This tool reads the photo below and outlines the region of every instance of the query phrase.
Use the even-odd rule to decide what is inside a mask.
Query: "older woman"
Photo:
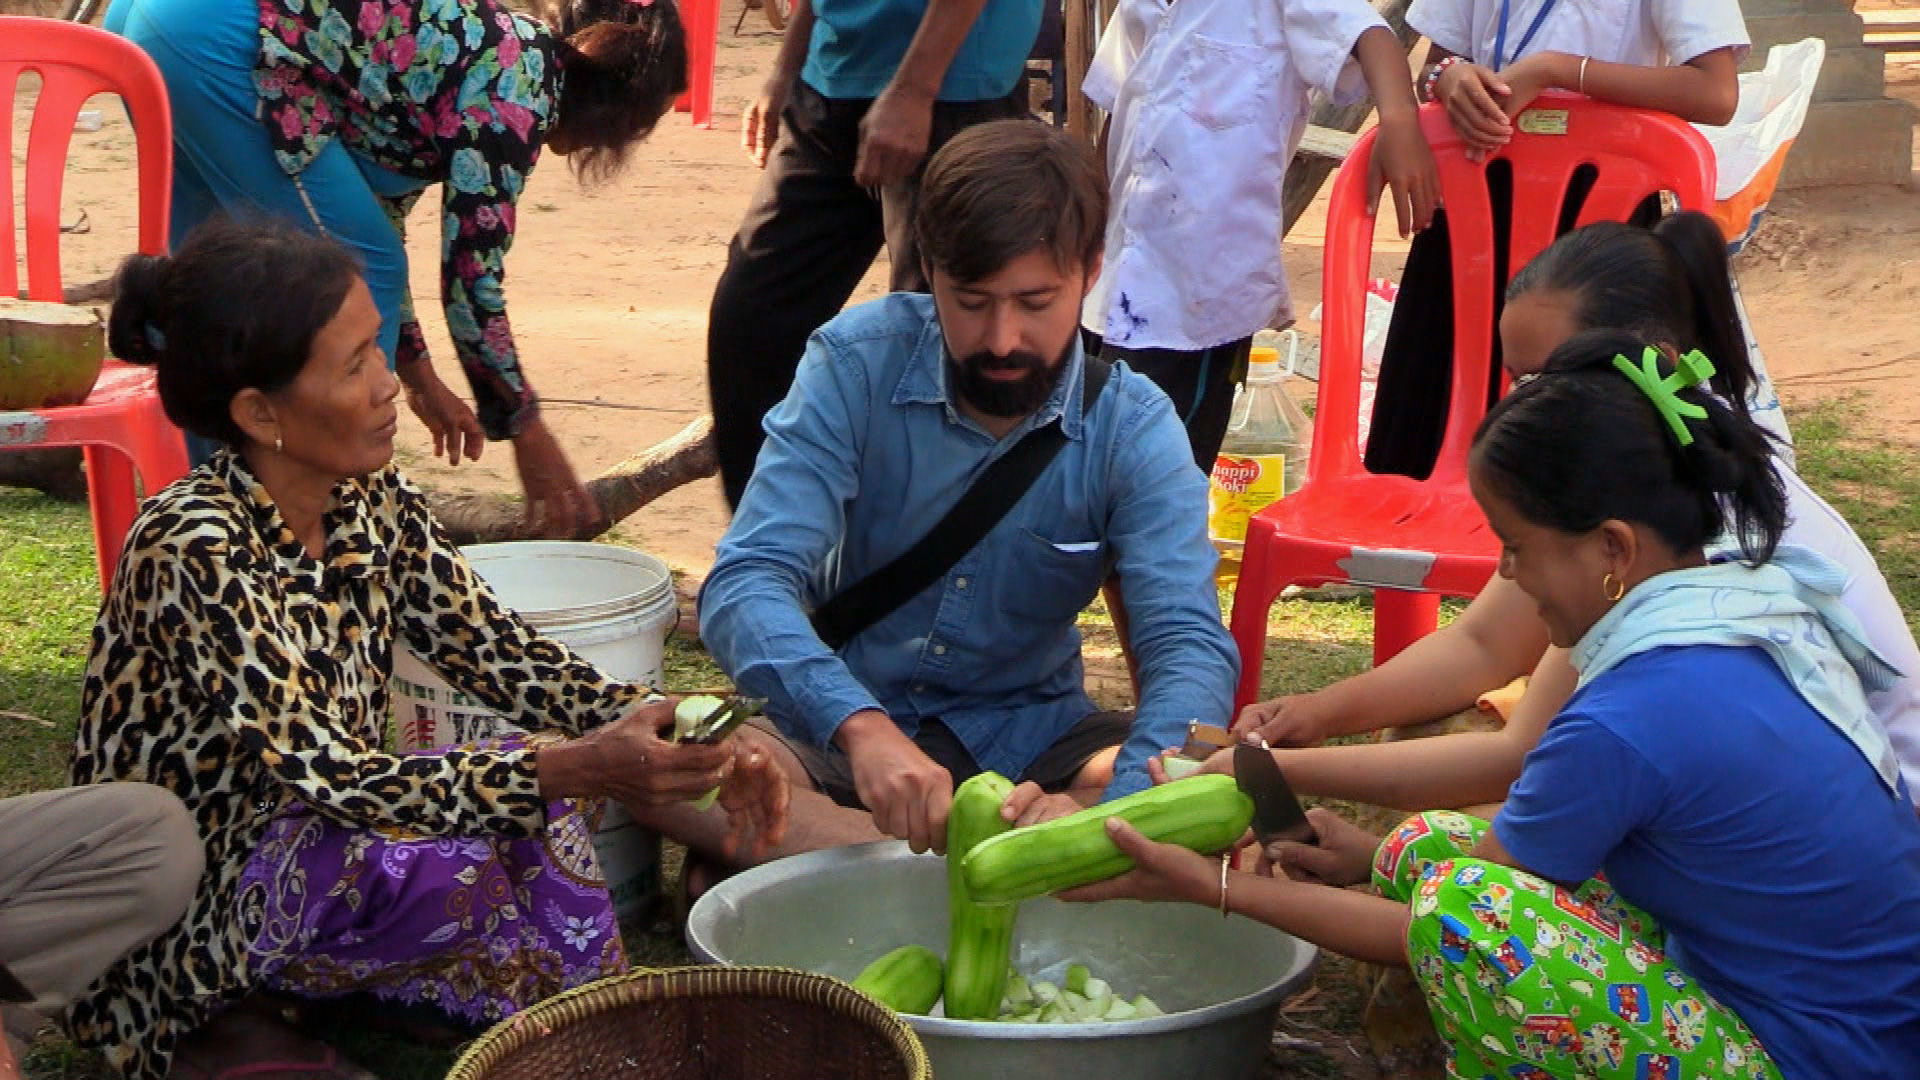
[[[123,267],[109,336],[118,356],[157,365],[160,395],[176,424],[226,445],[205,466],[152,498],[137,521],[94,633],[73,770],[76,783],[139,779],[174,791],[195,815],[209,867],[183,921],[115,966],[69,1014],[74,1034],[135,1080],[245,1069],[247,1075],[343,1076],[336,1055],[251,1010],[227,1008],[260,991],[311,998],[365,991],[392,1002],[429,1004],[468,1024],[495,1020],[552,993],[625,967],[620,939],[578,799],[615,798],[642,815],[717,787],[736,839],[776,843],[786,823],[786,783],[757,741],[682,746],[659,738],[673,711],[642,688],[614,682],[501,607],[432,520],[422,497],[391,465],[398,385],[378,346],[381,318],[351,255],[332,242],[289,227],[213,224],[193,233],[172,258],[135,256]],[[538,735],[403,757],[381,750],[393,648],[408,645],[458,688]]]
[[[545,147],[570,156],[585,175],[609,175],[687,86],[686,44],[674,3],[651,0],[565,0],[549,26],[510,11],[497,0],[114,0],[105,23],[152,55],[166,82],[174,120],[173,243],[220,210],[264,212],[340,240],[359,255],[381,319],[380,344],[407,389],[408,400],[451,463],[480,455],[484,438],[511,441],[530,512],[555,535],[572,534],[598,513],[543,419],[510,331],[504,299],[505,255],[515,236],[519,195]],[[441,286],[448,329],[478,406],[478,416],[437,377],[411,306],[403,228],[409,209],[432,184],[442,185]]]

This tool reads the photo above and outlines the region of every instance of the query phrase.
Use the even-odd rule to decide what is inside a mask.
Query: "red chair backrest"
[[[1468,163],[1463,142],[1439,106],[1424,106],[1419,120],[1437,158],[1451,244],[1454,305],[1453,377],[1447,430],[1430,483],[1462,484],[1471,437],[1484,415],[1495,332],[1495,298],[1507,283],[1498,279],[1494,219],[1485,171],[1494,160],[1510,163],[1514,203],[1504,265],[1510,276],[1557,238],[1564,200],[1577,170],[1589,166],[1598,173],[1574,225],[1627,220],[1647,197],[1663,191],[1675,193],[1683,209],[1710,210],[1715,186],[1715,156],[1702,134],[1674,116],[1609,105],[1568,94],[1548,93],[1520,118],[1530,128],[1546,125],[1565,134],[1518,134],[1486,163]],[[1371,131],[1359,141],[1337,177],[1330,202],[1324,258],[1322,353],[1311,467],[1314,474],[1344,475],[1363,471],[1357,431],[1366,291],[1375,226],[1366,206],[1368,167],[1376,136]]]
[[[141,48],[101,29],[57,20],[22,16],[0,16],[0,135],[0,261],[0,295],[13,296],[20,292],[13,168],[13,119],[22,74],[32,71],[42,80],[28,135],[25,172],[26,278],[30,300],[60,301],[63,295],[60,267],[60,202],[67,156],[80,107],[95,93],[118,94],[129,112],[135,136],[138,167],[138,250],[152,255],[166,252],[171,175],[171,128],[165,88],[157,68]]]

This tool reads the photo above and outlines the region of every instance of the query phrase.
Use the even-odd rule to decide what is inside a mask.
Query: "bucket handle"
[[[1284,372],[1288,376],[1296,375],[1296,364],[1298,355],[1300,338],[1299,331],[1293,327],[1289,327],[1282,332],[1288,343]]]

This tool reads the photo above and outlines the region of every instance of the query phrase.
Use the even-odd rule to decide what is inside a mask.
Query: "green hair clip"
[[[1713,364],[1702,352],[1694,350],[1679,358],[1673,373],[1662,377],[1659,372],[1660,349],[1648,345],[1637,368],[1625,355],[1616,355],[1612,363],[1648,396],[1674,433],[1681,447],[1692,445],[1694,438],[1686,423],[1687,419],[1706,419],[1708,414],[1705,408],[1682,399],[1678,392],[1707,381],[1715,372]]]

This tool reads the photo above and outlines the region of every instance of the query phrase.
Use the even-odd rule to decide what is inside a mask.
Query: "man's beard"
[[[1038,411],[1052,394],[1067,366],[1066,361],[1074,346],[1071,339],[1052,365],[1035,353],[1018,349],[1003,357],[983,350],[958,360],[948,351],[947,360],[950,382],[966,402],[987,415],[1003,419],[1023,418]],[[1016,380],[1001,381],[985,377],[988,370],[1024,371],[1024,376]]]

